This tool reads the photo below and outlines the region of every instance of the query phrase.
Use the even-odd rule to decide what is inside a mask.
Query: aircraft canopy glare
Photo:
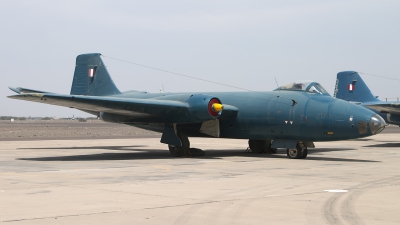
[[[329,95],[329,94],[322,86],[322,85],[317,82],[311,81],[302,81],[298,82],[292,82],[275,89],[275,91],[283,90],[288,91],[302,91],[311,93],[315,93],[323,95]]]

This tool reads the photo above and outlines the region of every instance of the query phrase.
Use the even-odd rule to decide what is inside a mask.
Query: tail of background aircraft
[[[364,82],[358,73],[354,71],[345,71],[337,73],[337,79],[334,93],[334,97],[348,101],[359,102],[368,102],[379,101],[371,92],[367,85]]]
[[[121,93],[116,86],[110,76],[101,58],[99,53],[92,53],[90,54],[86,54],[78,55],[76,59],[76,65],[70,94],[73,95],[104,96],[110,95],[119,94]]]

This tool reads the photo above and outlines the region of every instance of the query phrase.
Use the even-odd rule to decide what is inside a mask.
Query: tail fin
[[[371,92],[367,85],[364,82],[358,73],[354,71],[345,71],[337,73],[337,79],[334,93],[334,97],[348,101],[361,102],[368,102],[379,101]]]
[[[99,53],[93,53],[87,54],[78,55],[76,59],[76,65],[70,95],[79,95],[102,96],[113,95],[121,93],[115,85],[110,76],[101,58]]]

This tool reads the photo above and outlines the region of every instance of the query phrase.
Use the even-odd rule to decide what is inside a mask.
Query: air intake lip
[[[213,98],[209,101],[208,106],[208,111],[211,116],[215,117],[219,115],[220,115],[221,111],[222,110],[218,111],[215,111],[213,107],[213,105],[217,103],[217,104],[221,104],[221,101],[220,100],[216,98]]]

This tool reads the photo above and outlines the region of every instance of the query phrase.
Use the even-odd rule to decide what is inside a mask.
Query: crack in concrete
[[[319,191],[317,192],[313,192],[299,193],[283,195],[271,195],[262,197],[244,198],[239,198],[223,200],[207,201],[192,203],[173,205],[169,205],[154,207],[143,208],[133,209],[115,210],[111,211],[95,212],[91,213],[75,214],[66,215],[54,216],[43,217],[29,218],[25,218],[9,220],[5,220],[1,221],[4,223],[13,222],[28,221],[32,220],[51,219],[71,217],[83,216],[94,215],[105,214],[122,212],[126,212],[134,210],[150,210],[155,209],[170,208],[188,206],[198,205],[228,202],[253,199],[282,197],[306,195],[320,193]]]

